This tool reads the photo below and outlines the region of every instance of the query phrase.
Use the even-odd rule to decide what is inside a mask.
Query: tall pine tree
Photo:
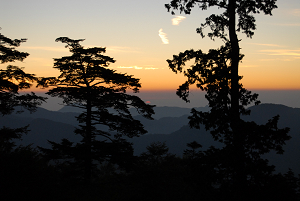
[[[68,153],[61,153],[67,157],[74,159],[79,169],[83,170],[85,180],[90,181],[92,177],[93,169],[96,166],[95,161],[101,162],[107,158],[119,164],[126,164],[125,157],[119,155],[128,151],[132,154],[131,146],[121,136],[134,137],[146,133],[141,123],[133,118],[128,109],[135,108],[139,114],[149,119],[152,119],[151,115],[154,113],[153,106],[144,103],[138,96],[127,94],[127,90],[133,90],[136,94],[141,86],[138,79],[134,78],[130,75],[119,73],[109,68],[109,64],[116,62],[113,58],[103,55],[106,49],[101,47],[85,48],[80,44],[83,39],[75,40],[65,37],[56,38],[56,41],[64,43],[73,55],[55,59],[54,68],[58,69],[61,74],[56,78],[44,78],[40,80],[40,85],[45,87],[50,86],[54,87],[46,94],[56,97],[61,97],[66,105],[82,109],[83,112],[77,117],[80,127],[76,129],[75,133],[82,136],[82,140],[74,146],[68,140],[64,139],[62,144],[51,142],[53,147],[52,151],[48,150],[48,153],[57,153],[56,157],[61,157],[59,153],[65,148],[62,147],[68,147]],[[109,132],[101,129],[96,125],[103,125],[109,128]]]
[[[183,100],[188,101],[189,90],[189,86],[194,84],[202,90],[207,91],[206,98],[211,108],[210,112],[199,112],[192,108],[192,115],[190,118],[190,126],[198,128],[202,123],[215,139],[225,143],[228,154],[228,160],[232,170],[230,177],[233,181],[234,199],[241,200],[245,195],[246,190],[249,183],[249,175],[254,176],[253,170],[256,168],[257,172],[273,172],[267,170],[267,162],[259,157],[271,150],[275,150],[279,153],[283,152],[282,146],[290,137],[287,135],[289,128],[277,129],[278,116],[274,117],[265,125],[258,126],[253,122],[245,122],[241,119],[241,115],[249,115],[250,111],[246,109],[246,106],[252,103],[258,104],[257,98],[258,94],[253,94],[244,88],[240,82],[242,77],[239,74],[239,64],[244,55],[240,54],[239,40],[237,33],[242,32],[248,37],[252,37],[256,28],[254,14],[262,12],[268,15],[271,15],[272,10],[276,8],[276,0],[251,0],[247,1],[241,0],[173,0],[164,6],[175,15],[176,9],[181,13],[190,14],[193,7],[198,7],[202,10],[206,10],[211,7],[216,7],[223,11],[219,14],[210,14],[196,31],[203,37],[205,37],[204,28],[210,28],[208,35],[211,39],[220,38],[226,44],[218,49],[210,50],[207,54],[200,51],[189,50],[174,56],[172,60],[168,60],[169,66],[174,72],[182,72],[189,79],[178,88],[177,93]],[[184,69],[185,63],[190,60],[194,60],[194,64],[189,69]]]

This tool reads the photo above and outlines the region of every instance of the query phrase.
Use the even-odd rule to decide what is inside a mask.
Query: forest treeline
[[[204,38],[203,28],[210,27],[208,35],[211,39],[220,38],[225,44],[216,49],[212,49],[205,53],[200,50],[188,50],[180,53],[167,61],[171,70],[177,73],[184,73],[187,79],[177,90],[177,96],[188,102],[189,86],[194,84],[201,90],[205,91],[210,109],[207,113],[192,109],[188,125],[193,128],[205,127],[212,134],[214,140],[224,144],[222,148],[211,147],[206,150],[196,141],[188,143],[182,157],[170,154],[164,141],[150,144],[146,152],[134,157],[132,145],[125,139],[139,136],[147,133],[140,121],[134,119],[129,109],[133,108],[145,118],[152,119],[154,105],[147,104],[137,96],[126,92],[131,91],[138,93],[141,87],[140,80],[130,75],[119,73],[108,66],[116,60],[104,54],[107,49],[100,47],[85,48],[80,44],[85,40],[60,37],[55,40],[66,45],[72,55],[54,59],[54,68],[60,72],[59,77],[39,77],[25,72],[23,68],[11,65],[0,71],[0,114],[5,115],[26,110],[33,112],[47,99],[34,93],[20,94],[20,90],[32,87],[49,88],[47,95],[62,98],[65,105],[79,108],[83,111],[77,118],[79,125],[73,132],[81,137],[81,142],[73,142],[64,138],[58,143],[49,141],[51,148],[16,145],[16,140],[20,140],[28,131],[28,126],[15,129],[4,127],[0,129],[0,140],[1,194],[9,200],[201,200],[299,200],[299,178],[291,170],[285,173],[275,173],[275,167],[261,156],[271,151],[282,154],[285,142],[291,138],[288,134],[290,128],[278,128],[279,116],[275,116],[265,124],[261,125],[243,120],[240,116],[251,114],[247,107],[251,104],[259,104],[258,96],[245,89],[241,83],[242,76],[238,75],[238,66],[244,56],[240,53],[239,40],[236,32],[245,33],[247,37],[253,37],[255,28],[255,19],[253,14],[261,12],[271,15],[271,11],[276,7],[276,1],[209,0],[205,1],[183,0],[173,0],[165,7],[174,14],[178,10],[188,15],[195,6],[205,10],[211,7],[222,8],[223,13],[210,15],[197,31]],[[16,50],[26,39],[12,39],[0,34],[0,60],[2,64],[15,61],[22,61],[30,54]],[[109,131],[98,130],[98,124],[108,127]],[[187,61],[193,61],[193,65],[188,68],[184,67]]]

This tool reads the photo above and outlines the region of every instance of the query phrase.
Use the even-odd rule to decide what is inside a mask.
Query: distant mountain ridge
[[[190,112],[190,108],[162,107],[155,108],[158,113],[159,119],[152,120],[148,120],[140,116],[135,116],[135,118],[141,121],[150,134],[147,134],[137,138],[129,139],[133,144],[137,155],[143,152],[150,143],[158,141],[164,142],[168,145],[170,152],[178,155],[182,155],[184,149],[187,149],[186,144],[195,140],[203,145],[203,151],[212,145],[217,146],[222,146],[213,140],[209,133],[202,126],[200,130],[196,129],[189,129],[187,116],[188,117]],[[59,142],[63,138],[68,138],[69,140],[77,142],[81,139],[79,135],[74,135],[74,130],[77,123],[75,116],[79,114],[74,112],[61,112],[49,111],[40,107],[36,113],[31,114],[27,112],[0,117],[0,126],[6,126],[16,128],[30,124],[29,129],[31,130],[28,135],[23,136],[22,144],[28,144],[32,143],[36,146],[49,147],[47,140]],[[243,120],[254,121],[259,124],[263,124],[276,115],[280,115],[278,126],[279,128],[288,127],[291,129],[289,135],[293,137],[284,147],[285,152],[284,155],[278,155],[271,153],[266,156],[270,161],[271,164],[276,164],[278,171],[286,172],[289,167],[293,169],[295,173],[300,174],[300,160],[298,160],[300,153],[300,108],[293,108],[282,105],[274,104],[261,104],[261,105],[250,107],[251,112],[251,116],[243,116]],[[172,116],[167,117],[169,111]],[[209,108],[199,108],[204,110]]]
[[[157,119],[157,120],[164,117],[179,117],[188,114],[190,114],[191,108],[172,107],[164,106],[162,107],[154,107],[155,115],[154,113],[153,118]],[[79,113],[82,111],[78,108],[68,106],[64,106],[64,107],[57,111],[58,112],[67,113],[71,112],[72,113]],[[129,109],[129,110],[133,116],[137,116],[140,114],[133,108]],[[208,111],[209,109],[209,107],[198,107],[194,109],[196,109],[200,111]]]

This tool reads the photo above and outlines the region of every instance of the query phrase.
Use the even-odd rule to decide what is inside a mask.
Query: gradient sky
[[[213,41],[206,37],[202,39],[195,30],[209,14],[219,12],[217,8],[204,11],[194,7],[191,15],[172,15],[164,8],[164,4],[170,2],[170,0],[54,0],[3,0],[0,6],[0,25],[2,34],[11,38],[28,38],[27,42],[22,44],[18,50],[27,52],[31,55],[21,63],[16,61],[13,65],[24,66],[26,71],[41,76],[56,76],[60,73],[53,68],[53,59],[68,55],[68,51],[62,43],[54,42],[57,37],[66,36],[73,39],[87,39],[81,44],[87,47],[107,47],[107,55],[113,57],[117,62],[110,66],[120,72],[127,73],[141,79],[142,90],[175,90],[186,79],[181,75],[173,73],[168,67],[166,60],[171,59],[173,55],[188,49],[201,49],[206,52],[210,49],[217,48],[223,43],[219,40]],[[257,23],[257,29],[252,40],[239,33],[241,52],[246,55],[240,68],[240,75],[244,76],[242,83],[247,89],[300,89],[300,34],[300,0],[278,0],[278,9],[273,11],[273,17],[262,14],[255,15]]]

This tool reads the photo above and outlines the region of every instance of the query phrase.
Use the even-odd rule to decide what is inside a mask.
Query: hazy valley
[[[219,143],[214,141],[209,133],[202,126],[201,130],[188,128],[188,117],[190,112],[190,108],[168,107],[156,107],[155,110],[154,120],[148,120],[137,114],[136,111],[131,111],[135,118],[141,121],[148,133],[142,136],[133,138],[128,140],[133,143],[135,154],[138,155],[145,151],[147,146],[154,142],[166,142],[170,152],[182,157],[183,150],[187,149],[186,144],[195,140],[202,145],[204,150],[213,145],[217,147],[223,146]],[[73,108],[65,107],[58,111],[50,111],[39,107],[36,112],[31,114],[26,111],[20,114],[7,115],[1,118],[0,125],[14,128],[29,125],[30,132],[22,137],[23,141],[17,142],[24,145],[30,144],[34,147],[38,146],[50,148],[48,140],[59,142],[63,137],[75,142],[79,142],[82,137],[74,134],[74,129],[78,124],[75,117],[80,114],[77,112],[71,112]],[[276,165],[276,169],[281,172],[286,172],[290,167],[296,174],[300,174],[300,162],[299,158],[300,152],[300,126],[299,122],[300,116],[300,108],[293,108],[282,105],[272,104],[260,104],[262,105],[250,107],[251,111],[251,115],[242,117],[248,121],[254,121],[260,124],[266,123],[269,119],[278,114],[280,116],[278,128],[289,127],[290,129],[289,135],[293,138],[288,141],[284,147],[285,151],[283,155],[278,155],[272,152],[264,156],[271,161],[270,163]],[[196,110],[207,111],[208,107],[201,107]],[[105,130],[105,127],[98,127]]]

